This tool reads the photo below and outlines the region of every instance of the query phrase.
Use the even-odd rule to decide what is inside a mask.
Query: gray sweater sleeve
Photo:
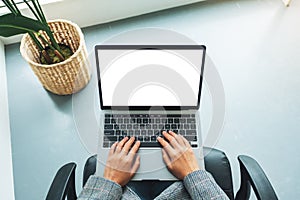
[[[118,184],[109,180],[96,176],[90,176],[88,180],[78,198],[78,200],[117,200],[121,199],[122,195],[122,187]]]
[[[191,173],[184,178],[183,182],[186,189],[190,195],[192,199],[197,200],[205,199],[223,200],[228,199],[227,195],[224,192],[217,184],[212,176],[207,172],[203,170],[199,170]]]

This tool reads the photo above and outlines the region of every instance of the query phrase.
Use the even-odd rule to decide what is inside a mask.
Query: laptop
[[[99,94],[101,111],[99,140],[96,175],[103,176],[108,153],[111,145],[116,141],[120,141],[127,136],[133,136],[142,143],[138,152],[140,156],[140,167],[132,180],[178,180],[168,170],[162,158],[161,147],[156,140],[157,136],[162,136],[162,130],[169,130],[182,135],[190,142],[200,166],[204,169],[204,161],[202,151],[202,141],[199,111],[206,48],[202,45],[96,45],[95,49],[97,72]]]

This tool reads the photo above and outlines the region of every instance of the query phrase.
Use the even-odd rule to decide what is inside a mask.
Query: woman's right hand
[[[163,131],[163,136],[169,141],[167,141],[160,137],[157,138],[158,142],[162,145],[162,153],[163,159],[167,166],[170,172],[176,177],[181,180],[183,180],[185,176],[186,176],[194,171],[198,170],[200,169],[197,160],[191,147],[189,143],[183,136],[170,131],[169,132]]]

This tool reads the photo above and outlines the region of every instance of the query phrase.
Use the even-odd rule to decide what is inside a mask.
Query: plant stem
[[[37,19],[40,21],[39,17],[32,7],[28,2],[27,0],[23,0],[23,2],[25,2],[28,7]]]
[[[51,43],[55,49],[59,52],[60,56],[64,61],[64,57],[60,48],[54,37],[52,32],[46,20],[45,16],[41,7],[38,0],[33,0],[31,1],[33,5],[39,20],[45,25],[49,28],[45,30],[45,31],[49,38],[51,42]],[[50,45],[49,46],[50,48]]]
[[[41,6],[38,0],[36,2],[36,3],[39,10],[41,14],[41,16],[44,22],[47,23],[47,21],[44,14]],[[36,0],[32,0],[34,1]]]
[[[18,15],[19,14],[17,10],[16,11],[14,7],[9,0],[2,0],[3,2],[7,7],[13,14]]]
[[[52,44],[48,42],[42,35],[38,33],[39,38],[41,38],[43,42],[47,44],[49,47],[50,48],[51,48],[60,59],[61,61],[65,60],[64,56],[63,56],[62,52],[59,51],[51,45]]]
[[[21,13],[16,4],[14,1],[15,0],[12,0],[13,5],[15,9],[18,14],[22,14]]]
[[[32,3],[36,12],[39,17],[39,21],[40,21],[45,24],[46,23],[47,23],[43,14],[43,11],[39,9],[38,5],[37,5],[35,0],[31,0]]]
[[[43,49],[42,52],[41,52],[47,63],[48,64],[52,64],[52,61],[50,57],[45,49]]]
[[[32,32],[28,32],[28,33],[33,40],[37,46],[39,50],[42,54],[48,64],[52,64],[52,62],[49,56],[39,41],[36,37],[34,33]]]

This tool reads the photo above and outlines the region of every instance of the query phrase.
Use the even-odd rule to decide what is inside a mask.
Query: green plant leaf
[[[20,15],[15,15],[11,13],[4,15],[0,16],[0,36],[8,37],[11,36],[29,32],[34,31],[32,32],[37,32],[40,30],[44,30],[48,29],[48,27],[39,21]]]

